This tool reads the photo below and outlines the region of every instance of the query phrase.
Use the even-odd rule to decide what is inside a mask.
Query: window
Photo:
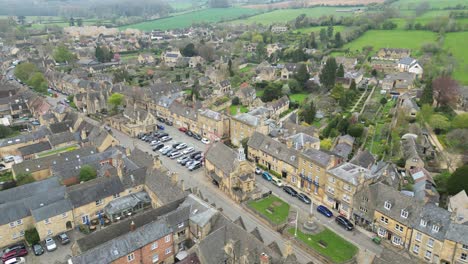
[[[328,185],[327,190],[329,193],[334,194],[334,188],[333,188],[329,186]]]
[[[47,233],[48,236],[51,236],[53,234],[52,230],[48,230]]]
[[[398,231],[403,232],[404,227],[398,224],[396,224],[395,229]]]
[[[156,250],[154,249],[158,248],[158,242],[154,242],[151,247],[151,250]]]
[[[421,218],[420,225],[424,227],[427,225],[427,220],[426,222],[423,218],[422,220]]]
[[[382,220],[380,221],[386,224],[388,224],[388,218],[387,218],[383,216],[382,215],[380,220]]]
[[[328,180],[330,182],[335,183],[335,178],[333,177],[329,177]]]
[[[390,210],[391,208],[391,203],[389,201],[385,201],[384,205],[385,209]]]
[[[66,218],[67,217],[67,213],[65,212],[66,213],[62,213],[62,218]]]
[[[435,233],[437,233],[439,231],[440,227],[437,225],[433,225],[432,227],[432,231]]]
[[[418,253],[419,251],[419,246],[418,245],[414,245],[413,250],[414,253]]]
[[[432,248],[434,244],[434,239],[430,238],[427,243],[427,246]]]
[[[463,249],[467,250],[468,249],[468,245],[463,244],[462,247]]]
[[[154,254],[152,258],[152,262],[155,263],[159,261],[159,257],[158,254]]]
[[[385,229],[381,228],[379,228],[378,231],[378,235],[382,237],[386,236],[387,232]]]
[[[19,236],[22,237],[24,236],[25,232],[24,230],[23,230],[19,232]]]
[[[313,164],[311,162],[309,165],[310,168],[313,168]]]
[[[460,259],[464,261],[466,261],[468,258],[468,257],[467,253],[461,253]]]
[[[45,225],[46,224],[50,224],[50,219],[48,218],[44,220]]]
[[[415,240],[420,242],[421,241],[421,237],[422,237],[421,233],[417,233],[415,239]]]
[[[172,248],[170,247],[168,248],[166,248],[165,253],[166,255],[171,253],[172,252]]]
[[[16,226],[16,222],[11,222],[10,221],[9,226],[12,228]]]
[[[362,199],[364,202],[368,202],[368,197],[362,197]]]
[[[351,191],[351,189],[350,185],[346,184],[345,183],[344,188],[345,190],[350,191]]]
[[[95,202],[96,206],[102,205],[103,204],[103,200],[101,199],[100,199]]]
[[[404,219],[408,218],[409,212],[407,210],[403,209],[401,211],[401,217],[406,218]]]
[[[120,194],[118,193],[116,194],[114,194],[113,197],[115,199],[120,197]]]
[[[297,180],[295,176],[294,176],[291,178],[292,182],[292,183],[296,183]]]
[[[134,253],[130,253],[132,254],[127,255],[127,261],[130,262],[134,260],[135,258]]]
[[[350,201],[350,197],[348,195],[344,194],[343,197],[343,201],[349,202]]]
[[[426,251],[425,254],[425,258],[430,259],[431,259],[432,253],[431,251]]]
[[[366,213],[368,212],[367,208],[365,208],[361,206],[360,205],[359,210]]]
[[[180,228],[184,227],[184,223],[183,222],[178,224],[178,228]]]
[[[165,242],[170,242],[171,240],[171,236],[169,235],[168,234],[165,238]]]
[[[392,243],[396,245],[400,245],[402,241],[401,242],[401,238],[397,236],[393,236],[392,239]]]

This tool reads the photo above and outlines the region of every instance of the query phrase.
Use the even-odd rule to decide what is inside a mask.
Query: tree
[[[343,41],[341,35],[341,33],[340,32],[336,32],[335,37],[335,41],[334,39],[335,45],[336,46],[334,47],[339,48],[343,46]]]
[[[428,122],[430,121],[433,114],[434,114],[434,110],[430,105],[426,104],[423,104],[420,111],[417,115],[417,119],[422,123],[423,122]]]
[[[122,68],[119,68],[113,72],[113,82],[116,83],[127,81],[129,81],[131,78],[129,73],[126,69]]]
[[[327,28],[327,35],[328,39],[331,39],[333,36],[334,28],[332,24],[330,24]]]
[[[378,70],[374,69],[371,71],[371,75],[374,77],[378,76],[377,75],[377,71]]]
[[[96,169],[92,167],[89,165],[85,165],[81,167],[79,174],[79,178],[80,182],[85,182],[96,178],[97,174]]]
[[[119,106],[123,104],[124,99],[124,95],[119,93],[112,93],[112,94],[108,99],[108,105],[109,103],[112,107],[112,111],[116,112],[118,107]]]
[[[32,87],[36,92],[41,93],[46,93],[48,88],[48,83],[44,76],[41,72],[35,72],[26,83]]]
[[[330,150],[332,145],[332,140],[330,138],[326,138],[320,141],[320,149],[326,150]]]
[[[465,154],[468,149],[468,129],[454,129],[447,133],[446,138],[449,146],[453,148],[462,152],[462,154]]]
[[[432,85],[435,98],[437,102],[437,107],[444,106],[450,106],[456,103],[460,92],[458,83],[449,76],[444,76],[437,78],[433,81]]]
[[[294,93],[298,93],[303,91],[303,88],[301,84],[295,79],[289,79],[288,81],[288,85],[290,92],[294,94]]]
[[[239,105],[240,103],[240,101],[239,96],[238,98],[237,96],[233,98],[232,101],[232,105]]]
[[[348,134],[356,138],[362,137],[361,136],[364,130],[364,126],[361,124],[354,124],[353,126],[352,124],[348,130]]]
[[[82,18],[78,18],[77,20],[76,18],[76,24],[78,27],[82,27],[83,25],[83,19]]]
[[[75,25],[75,21],[73,17],[72,16],[69,20],[69,24],[70,26],[74,26]]]
[[[108,62],[112,60],[113,58],[113,53],[106,47],[102,47],[98,45],[96,48],[95,52],[95,56],[98,61],[102,63]]]
[[[32,245],[37,244],[40,242],[40,238],[38,233],[36,229],[37,228],[31,228],[33,229],[26,230],[24,235],[25,239],[28,243],[28,244]]]
[[[387,104],[388,100],[384,97],[380,100],[380,104],[384,105]]]
[[[38,71],[37,67],[34,64],[30,63],[22,63],[18,65],[17,65],[15,69],[14,74],[18,79],[24,82],[26,82],[32,75],[34,73]]]
[[[327,33],[326,29],[322,28],[319,33],[320,39],[320,41],[322,44],[326,44],[328,41]]]
[[[316,49],[318,46],[316,41],[315,32],[311,32],[310,37],[310,48]]]
[[[447,185],[447,190],[449,194],[450,195],[454,195],[463,190],[468,190],[468,165],[464,165],[464,166],[457,168],[452,175],[448,180]]]
[[[301,63],[301,64],[298,65],[298,68],[296,73],[294,76],[294,78],[298,81],[300,85],[304,85],[310,77],[310,75],[308,72],[306,65]]]
[[[432,80],[429,79],[429,80],[425,82],[425,86],[424,87],[421,95],[420,102],[421,104],[425,104],[432,105],[433,103],[433,95]]]
[[[9,127],[5,126],[1,124],[0,125],[0,139],[1,139],[5,138],[10,137],[10,136],[15,134],[15,131]]]
[[[336,76],[337,66],[335,58],[331,57],[329,57],[326,62],[326,64],[322,69],[321,73],[320,74],[320,81],[326,88],[331,89],[335,84]]]
[[[313,102],[311,101],[305,108],[302,112],[301,110],[301,116],[304,121],[309,124],[312,124],[315,118],[316,112],[316,108]]]
[[[397,26],[397,24],[389,20],[385,21],[382,25],[382,29],[387,30],[392,30],[396,28]]]
[[[416,17],[420,16],[426,12],[430,9],[430,4],[426,1],[424,1],[417,5],[415,9],[415,13]]]
[[[340,84],[338,84],[334,86],[334,87],[331,91],[331,97],[338,101],[339,100],[343,97],[344,93],[344,89],[342,85]]]
[[[455,128],[468,128],[468,113],[463,113],[454,117],[454,118],[452,121],[452,127]]]
[[[354,79],[353,79],[349,88],[350,91],[355,91],[356,89],[356,83]]]
[[[181,50],[181,54],[186,57],[192,57],[197,55],[196,48],[195,50],[195,45],[193,43],[189,43]]]
[[[53,56],[56,62],[62,63],[67,62],[71,62],[77,59],[76,58],[76,57],[65,45],[61,44],[54,50]]]
[[[265,89],[264,93],[261,98],[261,99],[263,102],[267,102],[275,100],[281,97],[282,95],[282,87],[281,83],[269,83]]]
[[[439,114],[434,114],[430,119],[429,123],[434,129],[436,134],[438,134],[443,131],[447,131],[450,127],[450,123],[447,117],[443,115]]]
[[[336,77],[344,77],[344,68],[342,64],[340,64],[337,70]]]

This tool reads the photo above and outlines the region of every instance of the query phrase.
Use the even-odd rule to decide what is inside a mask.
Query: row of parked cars
[[[255,173],[258,175],[262,175],[262,178],[270,182],[276,186],[282,187],[283,191],[294,197],[298,198],[298,199],[306,204],[310,204],[311,200],[306,194],[297,192],[293,187],[284,185],[282,181],[278,178],[274,177],[267,172],[263,171],[259,168],[256,168]],[[350,231],[354,229],[354,225],[348,219],[340,215],[335,218],[336,223],[346,229]],[[333,217],[332,211],[325,206],[320,205],[316,207],[317,212],[318,212],[329,218]]]
[[[19,243],[14,245],[13,245],[3,249],[1,259],[4,264],[16,264],[25,263],[25,259],[23,257],[27,255],[28,251],[26,245],[23,243]],[[45,239],[44,244],[47,251],[51,252],[57,249],[57,245],[54,238],[50,237]],[[37,256],[42,255],[45,251],[41,244],[34,244],[32,247],[33,254]],[[56,238],[62,245],[69,244],[70,240],[66,233],[61,233]]]

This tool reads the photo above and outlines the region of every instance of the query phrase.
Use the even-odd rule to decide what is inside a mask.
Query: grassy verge
[[[285,202],[276,196],[270,195],[269,197],[262,199],[254,201],[250,201],[248,204],[249,207],[255,210],[267,218],[274,223],[277,224],[281,223],[287,220],[288,215],[290,206]],[[269,212],[268,208],[273,208],[273,213]]]
[[[305,234],[298,230],[297,234],[297,238],[303,242],[316,251],[332,260],[333,262],[340,263],[347,261],[357,254],[358,248],[354,245],[344,239],[327,228],[319,233],[315,235],[309,235]],[[294,235],[295,229],[291,228],[287,230],[290,234]],[[327,245],[326,247],[322,247],[319,241],[321,241]]]

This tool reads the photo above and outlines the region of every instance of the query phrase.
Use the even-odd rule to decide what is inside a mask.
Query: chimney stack
[[[171,179],[173,184],[176,185],[177,185],[178,181],[178,174],[174,172],[172,172],[171,175]]]
[[[136,227],[136,226],[133,220],[132,221],[130,224],[130,231],[135,231]]]
[[[265,253],[261,253],[260,258],[260,264],[268,264],[270,263],[270,259],[268,255]]]

